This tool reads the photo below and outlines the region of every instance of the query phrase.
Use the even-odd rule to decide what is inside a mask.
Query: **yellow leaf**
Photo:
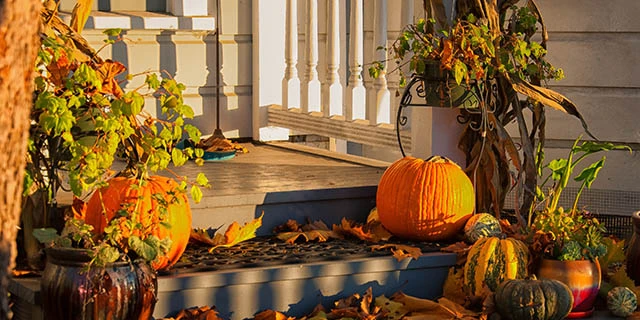
[[[463,289],[463,269],[461,268],[457,270],[453,267],[450,267],[448,275],[443,286],[443,296],[459,304],[464,304],[467,300],[467,296]]]
[[[91,12],[93,0],[78,0],[76,4],[73,9],[71,19],[70,27],[77,33],[81,33]]]
[[[375,305],[381,308],[381,309],[385,315],[385,319],[390,320],[396,320],[400,319],[407,314],[407,312],[402,303],[390,300],[390,299],[383,295],[375,298]]]
[[[377,245],[371,246],[371,250],[391,249],[393,256],[398,260],[396,261],[401,261],[407,258],[417,259],[422,256],[422,252],[419,248],[406,245],[396,244],[386,244],[382,245]]]
[[[265,310],[255,315],[254,319],[257,320],[292,320],[296,318],[291,317],[287,317],[287,316],[279,312],[271,310]]]
[[[260,217],[252,221],[247,223],[241,228],[237,222],[232,223],[227,230],[224,235],[224,239],[223,243],[219,244],[217,243],[216,245],[209,249],[209,253],[219,247],[230,247],[235,245],[243,241],[254,238],[256,235],[256,231],[262,224],[262,220],[264,212]]]

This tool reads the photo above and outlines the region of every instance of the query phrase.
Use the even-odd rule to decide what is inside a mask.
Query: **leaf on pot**
[[[406,245],[396,244],[385,244],[383,245],[375,245],[371,246],[371,250],[375,250],[390,249],[397,261],[401,261],[408,258],[418,259],[423,254],[419,248]]]

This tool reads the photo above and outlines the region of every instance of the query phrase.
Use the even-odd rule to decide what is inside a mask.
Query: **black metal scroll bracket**
[[[465,110],[467,114],[458,116],[458,123],[466,123],[471,121],[470,128],[475,131],[491,130],[493,126],[488,119],[488,114],[495,112],[497,96],[497,85],[494,80],[485,82],[490,88],[490,90],[485,90],[475,81],[471,81],[467,89],[464,94],[452,101],[447,87],[447,82],[440,79],[425,78],[425,76],[414,74],[406,87],[401,97],[396,119],[396,137],[403,157],[406,156],[402,143],[400,132],[400,127],[406,125],[408,121],[408,117],[402,114],[405,108],[414,106],[421,107],[457,107]],[[474,114],[481,114],[480,123],[469,118]],[[435,100],[439,100],[435,105],[433,101],[427,101],[427,95],[433,99],[433,93],[437,93]],[[413,101],[414,93],[419,99],[419,103]],[[480,105],[473,106],[474,102]]]

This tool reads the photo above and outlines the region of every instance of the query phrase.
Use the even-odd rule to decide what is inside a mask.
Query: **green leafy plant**
[[[606,157],[604,156],[586,167],[578,174],[574,176],[574,171],[577,165],[588,156],[600,152],[612,150],[631,150],[628,146],[618,145],[607,142],[586,141],[579,145],[581,138],[578,138],[574,143],[567,157],[553,160],[545,166],[541,166],[545,155],[539,151],[538,166],[538,172],[542,175],[544,171],[548,171],[547,175],[542,184],[537,189],[537,199],[542,209],[535,205],[531,207],[529,214],[529,222],[533,236],[533,247],[535,251],[548,257],[560,260],[579,260],[586,259],[593,260],[606,254],[607,248],[602,235],[606,230],[602,224],[587,211],[578,208],[578,202],[582,193],[586,188],[590,188],[605,163]],[[572,177],[580,185],[571,207],[568,211],[559,205],[560,197]],[[553,184],[544,192],[545,185],[552,180]]]
[[[115,176],[133,177],[142,182],[157,172],[173,173],[170,166],[181,166],[191,159],[202,165],[203,150],[195,147],[177,148],[177,143],[185,136],[194,141],[200,141],[200,130],[185,121],[195,116],[192,108],[184,103],[183,94],[185,86],[164,73],[152,72],[136,75],[125,75],[126,67],[119,62],[100,58],[78,33],[61,21],[54,10],[46,7],[42,11],[43,23],[42,41],[35,68],[37,73],[29,141],[27,170],[25,176],[25,197],[38,192],[46,194],[45,216],[57,208],[57,193],[61,190],[68,191],[79,198],[107,185],[109,179]],[[57,237],[54,229],[38,229],[33,234],[50,245],[90,249],[93,254],[93,264],[102,265],[131,255],[151,262],[171,245],[171,239],[161,239],[148,233],[150,226],[138,221],[136,210],[121,210],[100,235],[95,233],[93,228],[77,219],[68,220],[62,233]],[[180,187],[172,189],[169,193],[190,193],[195,202],[199,202],[202,196],[201,187],[208,187],[208,179],[201,173],[193,180],[173,174]],[[138,87],[125,92],[119,82],[144,76],[144,82]],[[105,30],[105,46],[120,40],[119,30]],[[160,107],[160,114],[155,116],[144,109],[145,101],[155,101]],[[163,207],[171,204],[157,201]]]
[[[389,48],[380,48],[388,51],[389,60],[395,62],[395,67],[389,72],[400,71],[401,85],[407,84],[406,77],[420,77],[432,64],[441,72],[448,89],[457,83],[468,91],[479,90],[479,106],[471,110],[460,108],[460,118],[464,130],[457,146],[466,154],[466,171],[472,179],[476,192],[476,212],[490,212],[497,216],[503,213],[505,199],[509,193],[516,192],[516,216],[521,226],[526,225],[526,214],[534,201],[538,175],[535,166],[536,150],[541,150],[545,140],[545,105],[576,117],[590,136],[586,123],[575,105],[563,95],[544,87],[547,80],[558,80],[564,77],[563,71],[546,61],[548,35],[541,15],[535,0],[521,2],[513,1],[455,1],[455,16],[447,17],[443,0],[422,0],[426,18],[406,26]],[[370,75],[376,77],[385,71],[385,61],[374,61],[369,69]],[[507,125],[516,126],[519,138],[515,138],[508,134]]]

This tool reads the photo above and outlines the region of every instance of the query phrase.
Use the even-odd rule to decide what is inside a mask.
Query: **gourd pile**
[[[509,237],[503,233],[502,224],[492,213],[474,213],[475,195],[472,183],[463,170],[455,163],[447,158],[436,156],[423,160],[408,156],[393,163],[384,173],[379,183],[377,195],[377,211],[381,224],[392,234],[400,238],[428,241],[440,241],[463,240],[454,245],[464,249],[452,251],[467,253],[458,269],[452,269],[444,289],[457,298],[463,297],[464,303],[491,300],[493,311],[501,315],[501,319],[512,320],[560,320],[570,315],[574,304],[574,292],[562,281],[547,279],[537,279],[528,272],[531,253],[522,236]],[[612,315],[626,317],[636,311],[638,302],[636,294],[627,287],[616,287],[608,292],[607,305]]]

